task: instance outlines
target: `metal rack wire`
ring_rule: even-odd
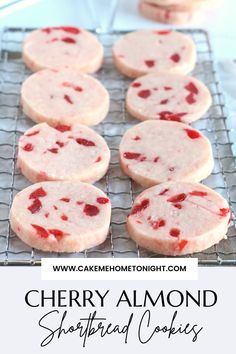
[[[9,222],[9,210],[15,194],[30,184],[16,168],[17,146],[19,136],[34,123],[23,114],[20,105],[20,91],[21,83],[30,73],[25,67],[21,60],[22,42],[26,33],[32,29],[10,28],[5,28],[1,34],[0,47],[0,264],[15,265],[39,265],[42,257],[162,257],[139,248],[129,237],[126,230],[126,217],[130,209],[135,196],[141,192],[141,187],[124,175],[119,167],[118,158],[118,147],[121,137],[128,128],[138,122],[125,111],[125,94],[130,80],[124,77],[117,72],[112,64],[111,53],[111,45],[125,32],[117,32],[101,33],[97,35],[105,47],[105,61],[103,67],[95,76],[102,81],[110,93],[111,105],[108,117],[96,129],[106,140],[111,150],[112,155],[110,167],[106,176],[100,181],[96,185],[107,193],[111,199],[113,208],[109,235],[105,243],[100,246],[81,253],[65,254],[50,254],[32,249],[23,243],[11,230]],[[197,122],[192,125],[203,132],[211,140],[215,161],[215,167],[212,175],[203,182],[220,193],[228,200],[233,213],[233,218],[228,233],[228,239],[223,241],[207,250],[196,255],[201,265],[236,265],[236,237],[235,218],[236,204],[235,139],[236,135],[227,117],[219,82],[217,81],[209,38],[204,30],[181,30],[191,36],[196,45],[198,54],[198,61],[193,75],[203,81],[210,89],[213,99],[213,104],[208,113]]]

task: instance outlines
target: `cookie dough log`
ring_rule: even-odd
[[[32,75],[25,80],[22,86],[21,93],[21,100],[24,113],[34,121],[38,123],[45,122],[52,126],[59,124],[68,124],[81,123],[89,126],[99,124],[106,116],[109,109],[109,95],[107,91],[101,83],[91,76],[74,71],[70,69],[56,70],[45,69]]]
[[[108,233],[111,213],[111,205],[110,201],[102,191],[91,185],[79,182],[67,182],[44,182],[32,185],[18,193],[14,199],[10,213],[10,222],[13,230],[21,240],[30,246],[44,251],[55,252],[80,252],[84,250],[98,245],[105,241]]]
[[[226,237],[230,216],[230,210],[227,201],[214,191],[203,185],[194,183],[175,182],[177,183],[168,182],[157,186],[147,189],[136,198],[127,222],[128,231],[131,237],[142,247],[156,253],[172,256],[179,256],[202,251],[218,243]]]
[[[128,77],[135,78],[149,73],[168,72],[186,74],[193,70],[196,62],[196,50],[193,41],[186,35],[174,31],[166,30],[139,30],[141,31],[132,32],[121,37],[113,46],[113,60],[115,65],[120,72]]]
[[[211,95],[207,87],[200,81],[192,77],[179,74],[167,73],[160,73],[146,75],[135,80],[129,87],[126,98],[126,106],[129,113],[136,118],[140,120],[159,120],[157,119],[175,121],[186,123],[190,123],[202,117],[207,111],[211,105],[212,101]]]
[[[60,27],[48,27],[33,31],[26,37],[23,48],[23,60],[27,67],[35,72],[46,68],[50,69],[71,68],[71,69],[85,73],[92,73],[96,71],[101,67],[103,60],[103,49],[102,45],[93,34],[77,27],[62,26]]]
[[[164,182],[173,181],[198,182],[209,176],[213,169],[214,163],[211,145],[208,139],[200,132],[182,123],[161,121],[152,121],[150,120],[136,125],[128,130],[124,135],[120,144],[120,163],[123,171],[135,181],[144,187],[149,187]]]
[[[105,141],[101,136],[91,129],[80,124],[76,124],[71,126],[65,125],[59,125],[54,128],[45,123],[41,123],[27,130],[20,138],[17,164],[23,175],[32,182],[47,181],[61,181],[66,180],[93,183],[97,181],[103,177],[108,169],[110,158],[110,151]]]

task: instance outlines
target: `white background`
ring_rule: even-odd
[[[107,282],[92,281],[65,281],[40,281],[40,268],[31,267],[25,268],[0,267],[1,286],[0,297],[0,353],[9,354],[17,353],[24,354],[63,354],[67,353],[74,354],[80,353],[91,354],[129,354],[159,353],[170,354],[187,354],[212,353],[216,354],[229,353],[235,353],[235,307],[236,291],[235,282],[236,268],[220,267],[199,269],[200,276],[199,281],[114,281]],[[89,341],[87,348],[83,349],[77,333],[67,335],[44,348],[40,348],[40,343],[46,336],[45,330],[38,327],[38,320],[52,308],[48,307],[43,308],[30,308],[25,304],[24,299],[26,292],[32,289],[76,289],[80,291],[84,289],[98,289],[104,292],[109,289],[111,293],[104,309],[97,308],[98,314],[106,317],[113,323],[122,324],[128,317],[130,312],[135,311],[136,326],[144,310],[143,308],[130,309],[124,305],[117,309],[114,305],[122,290],[126,289],[129,293],[134,289],[138,290],[138,301],[142,300],[142,295],[146,289],[157,294],[160,290],[169,291],[174,289],[189,290],[193,295],[195,290],[202,289],[210,289],[216,291],[218,295],[218,304],[211,308],[203,308],[193,307],[189,308],[181,307],[179,311],[179,319],[176,323],[188,323],[202,325],[205,329],[200,333],[198,341],[192,344],[190,336],[176,336],[169,340],[162,334],[156,335],[152,341],[146,345],[140,344],[137,339],[136,330],[132,331],[129,340],[129,345],[125,345],[115,336],[110,336],[102,340],[96,337]],[[168,324],[175,310],[174,308],[156,309],[151,309],[152,313],[151,326],[161,324]],[[94,308],[81,309],[76,307],[68,310],[70,320],[69,325],[76,325],[79,318],[89,314]],[[54,321],[55,329],[58,322]],[[66,309],[62,308],[62,312]]]

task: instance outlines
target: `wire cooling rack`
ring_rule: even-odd
[[[30,248],[19,239],[11,230],[8,217],[11,204],[16,193],[30,184],[16,168],[17,146],[20,135],[34,123],[23,114],[20,105],[20,90],[22,82],[30,73],[21,61],[22,43],[26,34],[31,29],[7,28],[1,32],[0,51],[0,264],[17,265],[39,265],[42,257],[161,257],[138,247],[129,237],[126,230],[126,218],[135,197],[141,192],[142,188],[123,174],[119,167],[118,148],[121,137],[128,128],[137,123],[125,110],[125,95],[130,80],[124,77],[117,72],[112,63],[111,52],[111,45],[125,32],[113,32],[97,34],[105,49],[105,61],[103,67],[95,76],[101,80],[110,93],[111,103],[109,114],[103,123],[95,128],[105,138],[111,150],[112,157],[110,167],[106,176],[96,184],[100,188],[112,199],[112,217],[109,234],[105,243],[100,246],[81,253],[64,254],[46,253]],[[217,80],[212,57],[212,51],[207,33],[202,30],[195,29],[181,31],[191,36],[196,45],[198,54],[198,61],[193,75],[204,82],[210,90],[213,98],[213,104],[208,113],[197,122],[192,125],[203,132],[211,140],[215,161],[214,172],[203,183],[217,191],[228,200],[233,213],[233,218],[228,233],[228,239],[221,241],[219,245],[214,246],[203,252],[193,255],[198,257],[200,265],[236,265],[236,235],[235,220],[236,202],[235,141],[236,135],[227,118],[220,86]]]

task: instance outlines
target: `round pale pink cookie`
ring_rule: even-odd
[[[206,86],[195,78],[178,74],[166,73],[161,74],[150,74],[136,79],[130,86],[127,93],[126,102],[127,109],[130,114],[140,120],[146,120],[155,119],[177,121],[186,123],[190,123],[200,118],[206,113],[212,102],[211,94]]]
[[[10,221],[12,229],[24,242],[30,246],[44,251],[57,252],[79,252],[98,245],[104,242],[108,233],[111,213],[111,206],[110,201],[102,191],[91,185],[79,182],[42,182],[30,186],[17,194],[14,199],[10,213]]]
[[[210,175],[214,165],[210,141],[201,133],[184,124],[176,122],[152,121],[147,121],[130,128],[124,135],[120,144],[120,161],[123,171],[135,181],[145,187],[149,187],[167,181],[175,181],[198,182]]]
[[[168,10],[175,11],[187,11],[202,10],[206,10],[216,2],[216,0],[172,0],[168,1],[164,0],[140,0],[145,3],[162,7]]]
[[[101,67],[103,59],[103,48],[101,44],[93,34],[77,27],[71,27],[65,26],[63,27],[52,27],[44,28],[31,32],[26,38],[23,48],[23,59],[27,67],[28,67],[33,71],[38,71],[45,68],[56,69],[70,67],[77,71],[85,73],[92,73],[96,71]]]
[[[99,81],[88,75],[77,72],[72,70],[66,69],[58,71],[46,69],[34,74],[27,78],[22,85],[21,98],[24,113],[36,122],[46,122],[50,125],[81,123],[87,125],[95,125],[102,121],[108,113],[109,107],[109,96],[107,91]]]
[[[166,6],[161,6],[151,3],[144,1],[140,1],[139,4],[139,10],[141,14],[145,17],[154,21],[155,21],[167,24],[176,25],[188,23],[194,21],[201,19],[202,13],[199,11],[194,10],[196,9],[177,9],[179,10]],[[171,5],[174,6],[179,6],[177,5]]]
[[[135,201],[127,222],[128,231],[131,237],[141,246],[154,252],[166,255],[174,256],[194,253],[202,251],[218,243],[226,237],[230,215],[230,211],[227,201],[214,191],[203,185],[195,183],[189,183],[177,182],[175,183],[166,183],[147,189],[137,197]]]
[[[194,68],[196,60],[196,52],[195,45],[189,37],[183,34],[177,32],[166,30],[140,30],[142,31],[133,32],[123,36],[113,45],[113,61],[119,71],[124,74],[132,78],[135,78],[148,73],[159,72],[169,72],[187,74]]]
[[[21,170],[22,174],[26,176],[31,182],[36,182],[46,180],[66,180],[87,182],[92,183],[102,178],[108,169],[110,157],[110,151],[104,139],[93,130],[83,125],[77,124],[71,126],[65,125],[59,125],[55,128],[51,127],[45,123],[41,123],[26,131],[24,135],[20,137],[19,143],[18,160],[18,166]]]

